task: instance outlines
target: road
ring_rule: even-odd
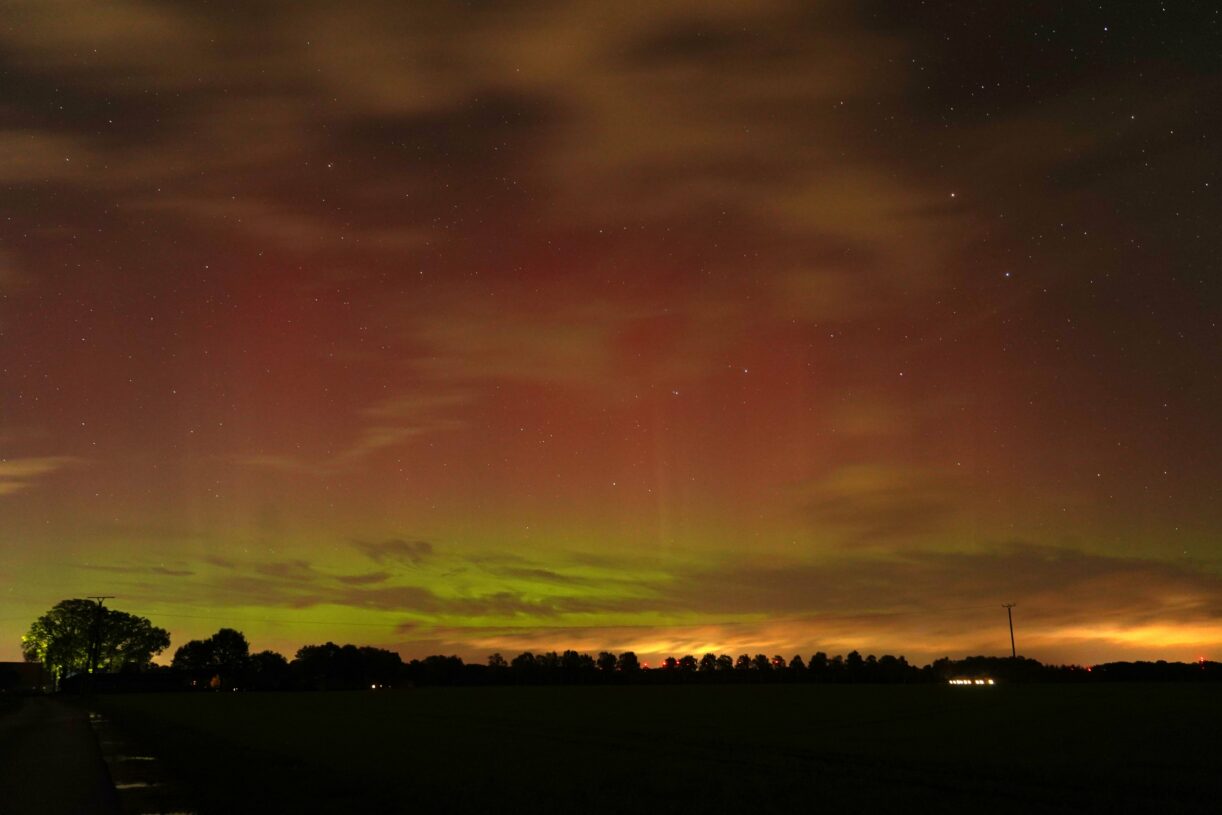
[[[0,815],[117,815],[121,812],[119,801],[86,713],[61,701],[46,697],[29,697],[16,711],[0,716]]]

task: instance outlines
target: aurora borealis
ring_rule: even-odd
[[[4,4],[0,39],[0,659],[18,659],[20,633],[57,600],[99,593],[171,630],[175,646],[228,625],[283,653],[326,639],[475,658],[527,649],[636,650],[639,654],[889,652],[915,659],[1009,652],[1004,602],[1014,602],[1019,653],[1045,661],[1218,658],[1222,639],[1222,335],[1219,11],[1208,4],[1024,4],[1022,13],[987,3],[241,3],[45,0]]]

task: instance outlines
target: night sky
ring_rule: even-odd
[[[282,653],[326,639],[474,658],[529,649],[635,650],[646,659],[688,653],[903,653],[911,660],[1010,652],[1004,602],[1013,602],[1019,653],[1049,662],[1218,658],[1222,649],[1222,104],[1222,18],[1214,3],[771,2],[239,3],[45,0],[4,3],[0,23],[0,659],[19,659],[19,637],[37,615],[64,598],[98,593],[170,630],[176,646],[227,625]]]

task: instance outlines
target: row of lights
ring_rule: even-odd
[[[988,685],[990,686],[995,684],[995,680],[991,679],[952,679],[948,680],[948,684],[953,685]]]

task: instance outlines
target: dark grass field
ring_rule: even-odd
[[[1218,811],[1222,797],[1222,687],[1205,684],[955,687],[940,686],[816,686],[598,687],[429,689],[351,693],[218,693],[109,696],[94,700],[134,742],[160,758],[168,772],[186,787],[200,812],[699,812],[786,810],[1000,812],[1061,811]]]
[[[21,704],[22,698],[19,694],[13,693],[0,693],[0,716],[16,710]]]

